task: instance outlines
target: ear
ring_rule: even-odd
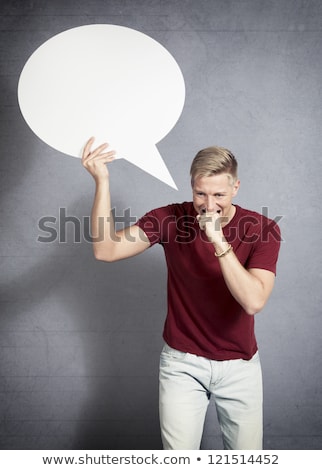
[[[236,180],[236,181],[233,186],[233,195],[231,196],[235,197],[237,195],[240,185],[240,180]]]

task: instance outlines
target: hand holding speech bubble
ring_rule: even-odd
[[[44,43],[30,56],[21,73],[18,86],[18,101],[23,117],[33,132],[48,145],[65,154],[80,158],[84,143],[93,135],[98,143],[108,142],[117,152],[118,157],[124,158],[175,189],[177,188],[156,146],[172,129],[181,115],[185,99],[185,87],[183,75],[173,56],[159,43],[145,34],[126,27],[106,24],[96,24],[73,28],[58,34]]]

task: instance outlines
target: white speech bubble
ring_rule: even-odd
[[[18,86],[18,100],[22,115],[33,132],[48,145],[65,154],[79,158],[85,142],[90,136],[95,136],[97,144],[107,142],[117,151],[117,156],[124,158],[175,189],[177,188],[156,146],[172,129],[181,115],[185,99],[185,87],[183,75],[173,56],[159,43],[147,35],[126,27],[107,24],[97,24],[77,27],[63,32],[46,41],[30,56],[21,73]]]

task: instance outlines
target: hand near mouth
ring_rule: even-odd
[[[220,243],[223,239],[222,224],[228,221],[228,217],[222,217],[221,215],[222,211],[218,209],[216,212],[207,212],[206,209],[201,209],[200,213],[197,217],[198,224],[201,230],[205,231],[206,234],[210,242],[215,243],[213,244]]]

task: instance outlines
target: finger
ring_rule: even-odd
[[[95,139],[94,137],[91,137],[86,144],[84,148],[82,158],[85,159],[92,155],[96,155],[109,146],[109,144],[108,143],[104,143],[92,151],[91,152],[91,147]]]
[[[94,160],[96,162],[106,162],[113,161],[115,159],[115,155],[114,152],[107,152],[109,153],[102,154],[97,156],[90,160]]]
[[[109,145],[108,143],[104,143],[102,144],[91,152],[91,156],[95,156],[101,154],[102,151],[106,149]]]
[[[89,161],[93,160],[98,161],[102,158],[104,159],[106,157],[110,157],[114,159],[116,154],[117,153],[113,150],[110,150],[110,151],[103,153],[94,154],[96,153],[92,152],[90,155],[87,160]]]
[[[98,164],[103,164],[112,162],[115,158],[115,152],[113,151],[102,154],[101,154],[94,157],[88,158],[84,161],[83,160],[83,165],[86,167],[95,166]]]
[[[214,214],[212,213],[205,213],[207,214],[202,214],[200,217],[200,221],[204,222],[202,223],[207,223],[212,221],[214,218]]]
[[[200,229],[203,230],[205,229],[205,222],[203,217],[199,215],[196,218],[198,222],[199,226]]]
[[[83,152],[82,159],[83,157],[83,159],[87,157],[90,152],[91,147],[95,139],[94,137],[91,137],[87,142],[84,147]]]
[[[104,143],[97,148],[91,152],[89,147],[86,149],[88,153],[86,154],[84,149],[83,159],[82,157],[83,163],[85,163],[90,160],[97,157],[97,156],[115,153],[114,151],[110,151],[106,153],[100,153],[108,147],[108,143]]]

